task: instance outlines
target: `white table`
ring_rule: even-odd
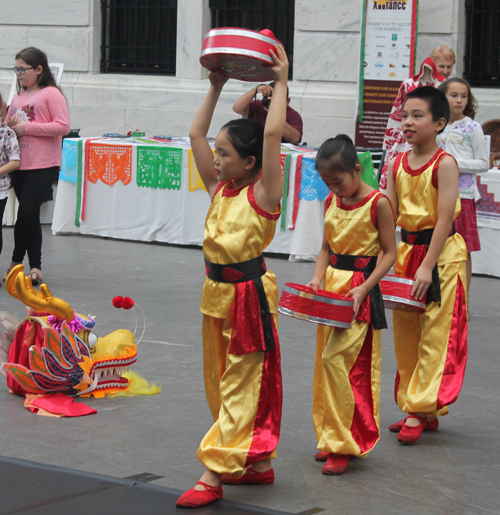
[[[155,241],[186,245],[202,245],[205,216],[209,207],[209,197],[199,184],[193,186],[192,159],[187,138],[179,138],[170,143],[110,139],[80,140],[80,155],[75,150],[79,140],[66,139],[64,143],[63,162],[54,212],[52,230],[54,234],[77,232],[84,234],[142,241]],[[284,224],[280,217],[275,237],[267,251],[277,253],[289,254],[292,260],[314,260],[322,243],[324,199],[329,193],[314,169],[314,155],[305,153],[301,148],[283,148],[289,154],[287,170],[289,189],[283,205],[286,210]],[[137,181],[140,149],[144,147],[156,149],[162,146],[182,149],[182,156],[179,189],[139,187]],[[131,158],[131,181],[125,185],[120,179],[112,185],[106,184],[99,179],[94,183],[88,180],[91,163],[90,155],[98,144],[102,157],[107,145],[111,152],[107,155],[108,167],[113,169],[112,148],[127,147]],[[294,189],[298,162],[302,176],[299,199]],[[84,207],[78,201],[78,188],[80,183],[82,192],[86,187]],[[116,165],[122,149],[118,149],[114,161]],[[80,180],[74,171],[80,166]],[[297,202],[296,219],[294,225],[294,207]],[[286,157],[283,153],[282,158],[285,164]]]

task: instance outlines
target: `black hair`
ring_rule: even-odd
[[[269,86],[274,89],[275,85],[275,81],[274,81],[270,83]],[[289,89],[287,85],[287,98],[289,98]]]
[[[34,47],[28,47],[17,53],[15,57],[16,60],[22,60],[27,64],[35,69],[40,65],[42,68],[42,73],[37,76],[37,80],[38,86],[42,89],[48,86],[56,87],[58,89],[62,92],[55,80],[49,66],[47,56],[44,52]],[[18,81],[17,80],[18,91],[22,90],[21,89]]]
[[[220,129],[226,131],[228,139],[238,153],[241,158],[246,158],[251,156],[255,157],[254,173],[260,171],[262,167],[263,139],[264,139],[264,128],[261,123],[253,119],[243,118],[241,119],[231,120]]]
[[[472,93],[470,85],[467,80],[459,77],[454,77],[446,80],[439,88],[446,96],[446,94],[451,83],[458,83],[466,86],[468,94],[467,100],[467,104],[463,112],[464,115],[474,119],[478,106],[477,100],[475,98]]]
[[[330,161],[329,165],[331,170],[354,173],[356,167],[359,163],[357,152],[353,142],[350,137],[344,134],[339,134],[334,138],[329,138],[321,145],[317,152],[316,159],[316,170],[321,162]]]
[[[436,122],[442,118],[446,119],[446,124],[448,123],[450,116],[450,109],[448,101],[444,93],[438,89],[437,89],[432,86],[422,86],[408,93],[405,102],[412,98],[425,100],[428,104],[432,117],[433,122]],[[438,133],[440,133],[445,129],[444,128]]]

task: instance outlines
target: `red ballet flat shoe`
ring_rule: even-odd
[[[330,453],[327,458],[326,463],[322,470],[322,473],[328,475],[338,475],[343,474],[346,470],[350,459],[350,455],[345,455]]]
[[[234,477],[223,475],[221,479],[221,483],[226,485],[259,484],[270,484],[274,483],[275,477],[273,468],[261,473],[255,470],[250,467],[248,467],[245,472],[241,477]]]
[[[427,421],[424,431],[435,431],[437,430],[439,426],[439,422],[438,417],[434,419],[429,421]],[[396,423],[389,426],[389,430],[392,432],[400,432],[404,423],[404,420],[401,420],[397,422]]]
[[[407,444],[416,442],[420,437],[425,428],[426,424],[426,417],[420,417],[418,414],[410,413],[406,418],[403,424],[403,426],[397,437],[397,439],[400,443]],[[416,426],[409,426],[405,423],[410,418],[415,418],[419,420],[420,424]]]
[[[322,462],[326,462],[329,454],[322,451],[320,451],[316,453],[314,457],[316,461]]]
[[[180,508],[196,508],[204,506],[216,501],[224,496],[221,486],[215,487],[207,484],[199,480],[196,484],[201,485],[206,489],[204,490],[196,490],[192,488],[182,494],[176,502],[176,506]]]

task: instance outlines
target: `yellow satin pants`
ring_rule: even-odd
[[[319,325],[317,330],[316,359],[313,383],[313,422],[319,451],[364,457],[378,441],[380,434],[379,430],[381,343],[381,330],[373,330],[372,325],[365,322],[353,321],[351,329],[342,329]]]
[[[459,310],[458,316],[466,318],[466,262],[455,262],[438,267],[441,287],[441,306],[436,302],[430,303],[424,313],[399,311],[393,310],[393,327],[395,351],[398,369],[395,391],[396,401],[401,410],[408,413],[421,412],[434,416],[447,415],[448,406],[437,409],[445,364],[454,343],[449,341],[454,311]],[[456,302],[459,280],[465,291],[464,305],[458,306]],[[456,374],[461,374],[463,379],[464,365],[462,370],[456,368]],[[465,333],[467,328],[465,323]]]
[[[196,456],[208,470],[221,474],[240,476],[251,463],[267,458],[275,458],[277,441],[279,437],[279,422],[281,418],[281,376],[279,364],[279,343],[275,342],[277,347],[276,351],[258,352],[241,355],[229,354],[231,335],[231,319],[221,319],[203,315],[203,332],[204,376],[206,397],[215,423],[202,440]],[[275,359],[273,365],[277,365],[278,373],[278,385],[272,383],[270,389],[273,393],[279,389],[279,405],[270,407],[274,412],[273,425],[266,416],[267,427],[260,431],[259,426],[262,414],[261,386],[269,375],[269,359]],[[256,444],[260,434],[266,433],[266,429],[272,432],[273,438]],[[273,315],[274,324],[277,328],[277,316]],[[270,380],[276,379],[274,374]]]

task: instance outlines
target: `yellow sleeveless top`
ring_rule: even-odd
[[[325,214],[325,233],[331,249],[335,254],[369,256],[377,256],[380,252],[380,242],[376,219],[377,207],[378,200],[385,195],[375,190],[357,204],[349,205],[343,204],[339,198],[334,195],[330,197],[332,201]],[[351,280],[354,272],[338,269],[328,266],[325,276],[324,289],[346,295],[351,288]]]
[[[409,152],[406,152],[396,159],[394,166],[395,182],[396,191],[399,203],[399,214],[396,222],[399,227],[412,232],[435,228],[437,221],[438,191],[437,184],[437,173],[440,162],[447,154],[440,148],[433,157],[421,168],[413,170],[408,163]],[[438,260],[438,266],[452,262],[467,261],[467,250],[462,236],[457,233],[448,238]],[[413,245],[400,241],[398,248],[398,255],[395,267],[395,274],[404,275],[405,264]],[[460,214],[461,205],[458,190],[455,208],[454,219]]]
[[[204,235],[203,252],[205,259],[211,263],[226,264],[239,263],[260,256],[273,239],[275,232],[276,224],[281,212],[280,205],[273,214],[268,212],[256,204],[253,192],[254,184],[235,189],[231,188],[232,183],[224,183],[215,194],[206,218]],[[213,281],[207,277],[204,284],[200,309],[205,314],[218,318],[226,318],[230,316],[234,294],[235,284]],[[271,314],[277,314],[278,292],[274,272],[268,271],[261,278],[268,301]]]

